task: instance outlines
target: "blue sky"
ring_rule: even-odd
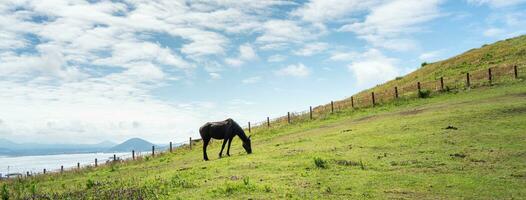
[[[0,137],[22,142],[95,143],[104,140],[119,142],[132,137],[141,137],[155,142],[184,141],[189,137],[198,137],[198,127],[208,121],[219,121],[231,116],[241,124],[264,120],[267,116],[278,117],[289,111],[301,111],[313,106],[348,97],[361,90],[417,69],[421,63],[437,61],[498,40],[526,33],[526,0],[475,0],[457,1],[435,0],[379,0],[365,1],[351,0],[269,1],[222,0],[202,1],[151,1],[129,0],[120,1],[46,0],[3,0],[0,5]]]

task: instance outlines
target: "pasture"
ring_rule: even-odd
[[[462,89],[434,95],[424,99],[402,99],[370,108],[340,110],[323,118],[267,128],[263,126],[252,129],[253,154],[247,155],[242,148],[239,138],[234,139],[230,157],[217,158],[222,142],[215,140],[208,149],[210,161],[202,161],[202,143],[198,143],[190,150],[184,146],[172,152],[136,161],[103,166],[75,171],[46,175],[0,183],[0,194],[4,197],[18,198],[83,199],[141,198],[150,199],[270,199],[277,198],[300,199],[340,199],[363,198],[386,199],[508,199],[523,198],[526,194],[526,85],[523,80],[512,83],[466,90]]]

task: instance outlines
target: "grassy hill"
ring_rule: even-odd
[[[219,159],[220,142],[214,141],[208,151],[211,161],[202,161],[201,143],[197,143],[191,150],[186,147],[179,148],[174,152],[135,161],[47,175],[1,183],[0,194],[14,198],[87,199],[136,199],[140,198],[153,199],[284,199],[349,199],[364,198],[387,199],[453,199],[457,198],[480,199],[504,199],[523,198],[526,194],[526,119],[526,73],[521,72],[521,79],[468,90],[456,90],[440,93],[424,99],[401,99],[372,108],[339,110],[322,118],[269,128],[263,127],[255,128],[252,133],[254,154],[246,155],[237,137],[232,144],[232,156]],[[525,36],[483,47],[448,60],[449,65],[430,64],[398,81],[407,80],[430,79],[444,73],[460,73],[473,68],[467,67],[461,69],[452,63],[476,62],[476,55],[482,55],[486,52],[509,52],[493,55],[494,64],[520,62],[524,57],[514,56],[525,50]],[[428,72],[422,72],[428,69],[437,68]],[[472,67],[486,67],[473,64]]]
[[[365,92],[387,90],[391,89],[395,86],[400,86],[415,83],[419,81],[421,82],[438,80],[442,77],[452,77],[459,76],[463,77],[468,72],[472,72],[498,66],[515,65],[522,66],[526,65],[526,34],[518,37],[502,40],[490,45],[484,45],[479,48],[472,49],[462,54],[445,60],[432,63],[426,63],[417,70],[404,76],[377,86],[368,90],[364,91]]]

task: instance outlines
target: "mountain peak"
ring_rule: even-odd
[[[131,138],[122,143],[111,148],[110,151],[133,151],[131,150],[140,151],[145,151],[150,150],[153,145],[154,147],[154,144],[147,141],[143,139],[139,138]]]

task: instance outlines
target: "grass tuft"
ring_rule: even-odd
[[[314,157],[314,162],[317,168],[321,168],[324,169],[328,167],[327,165],[328,165],[327,161],[324,160],[324,159],[317,157],[315,159]]]

